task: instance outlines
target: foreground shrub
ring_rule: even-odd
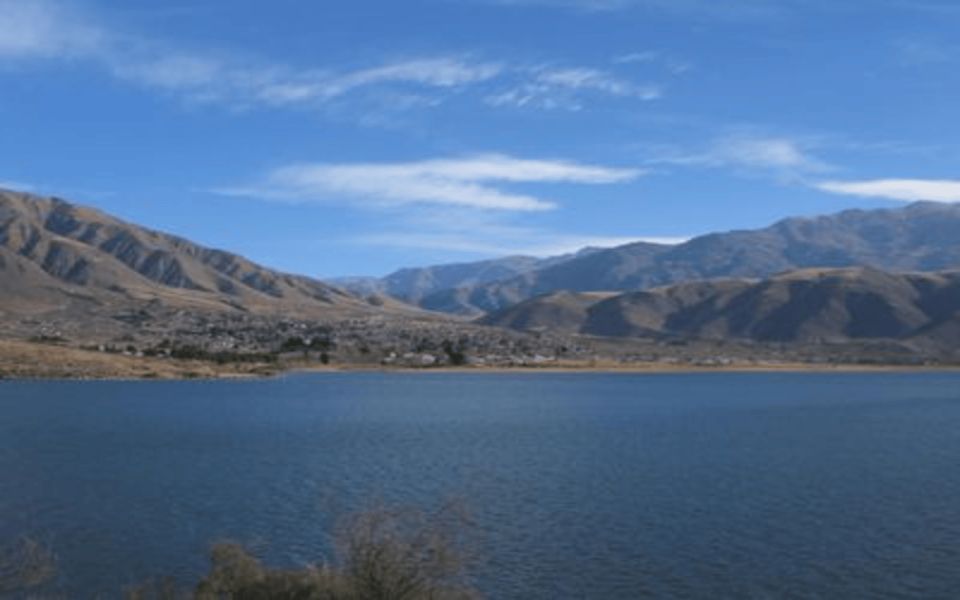
[[[384,508],[360,513],[346,520],[337,532],[338,570],[346,583],[350,598],[405,599],[434,598],[472,598],[477,596],[467,585],[465,574],[468,557],[464,527],[467,521],[463,512],[455,505],[450,505],[432,514],[411,510],[392,510]]]
[[[12,544],[0,548],[0,596],[20,594],[39,587],[51,580],[56,574],[56,559],[51,551],[34,540],[27,538],[23,538]]]
[[[377,508],[348,517],[340,522],[333,535],[334,558],[294,569],[269,568],[238,543],[221,543],[212,547],[210,571],[191,590],[169,578],[149,581],[127,589],[124,597],[130,600],[466,600],[480,597],[469,585],[465,573],[468,561],[466,528],[467,520],[455,504],[430,513],[409,509]],[[28,538],[0,550],[0,596],[45,598],[37,593],[56,575],[55,557],[48,549]]]
[[[172,580],[151,581],[126,591],[127,600],[421,600],[466,600],[480,597],[468,584],[465,573],[468,560],[466,528],[467,519],[457,505],[450,505],[431,513],[408,509],[390,509],[381,507],[353,515],[341,521],[334,532],[335,559],[293,569],[268,568],[239,543],[219,543],[212,548],[210,570],[192,591],[178,588]]]
[[[340,523],[335,534],[336,559],[332,562],[323,562],[296,570],[267,569],[240,545],[229,543],[216,545],[211,553],[212,570],[197,587],[195,596],[197,600],[229,599],[234,600],[256,600],[270,598],[289,600],[451,600],[479,597],[466,583],[465,572],[467,554],[463,526],[466,522],[462,512],[450,506],[431,514],[413,510],[379,508],[352,516]]]

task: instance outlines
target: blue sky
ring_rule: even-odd
[[[781,217],[900,205],[913,199],[960,202],[960,5],[952,0],[575,0],[271,0],[0,0],[0,185],[67,197],[143,224],[243,254],[273,267],[316,276],[385,273],[398,267],[521,253],[545,255],[638,239],[676,240],[711,231],[763,226]]]

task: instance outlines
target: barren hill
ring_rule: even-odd
[[[869,268],[810,269],[787,272],[765,280],[723,279],[683,283],[642,291],[606,296],[559,292],[538,297],[482,319],[485,324],[510,327],[520,330],[560,331],[612,337],[675,336],[704,339],[746,339],[765,342],[838,343],[868,339],[908,340],[922,346],[954,350],[960,347],[960,272],[892,274]]]
[[[151,303],[181,308],[262,313],[295,312],[304,317],[383,311],[340,289],[309,278],[275,272],[229,252],[203,247],[181,238],[136,226],[98,211],[58,199],[0,190],[0,315],[36,314],[54,310],[75,310],[80,313],[136,307]]]

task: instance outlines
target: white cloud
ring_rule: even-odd
[[[462,159],[442,159],[425,161],[400,165],[399,169],[406,173],[421,177],[435,177],[466,181],[489,180],[497,180],[519,182],[568,182],[594,184],[603,184],[620,182],[636,178],[641,172],[635,169],[622,169],[580,164],[568,161],[520,159],[498,154],[491,154]],[[393,170],[397,167],[386,167]]]
[[[648,50],[646,51],[634,52],[616,56],[612,60],[613,63],[621,65],[650,64],[656,64],[661,66],[674,75],[680,75],[693,69],[693,64],[688,61],[679,59],[669,56],[657,51]]]
[[[617,96],[633,96],[647,100],[655,99],[660,97],[660,92],[658,88],[651,86],[639,86],[616,78],[599,70],[584,68],[568,68],[564,69],[545,70],[537,75],[536,80],[544,85],[577,90],[594,90]]]
[[[338,77],[325,83],[323,93],[328,96],[340,95],[358,87],[392,82],[415,83],[427,86],[444,88],[457,87],[488,80],[498,75],[503,70],[500,65],[493,63],[467,63],[461,60],[447,58],[414,60],[361,70]]]
[[[121,80],[180,94],[193,101],[218,102],[244,107],[256,105],[318,105],[361,89],[389,85],[405,85],[436,90],[446,90],[479,83],[497,76],[503,68],[499,64],[452,56],[421,57],[394,61],[353,70],[300,69],[219,55],[184,52],[134,36],[121,35],[98,26],[90,19],[66,10],[62,4],[49,0],[0,0],[0,60],[46,59],[51,60],[83,60],[106,70]]]
[[[557,7],[572,8],[591,11],[603,11],[616,10],[628,7],[633,4],[633,0],[478,0],[490,4],[496,4],[508,6],[540,5],[550,7]]]
[[[918,38],[904,39],[897,42],[894,47],[899,64],[906,67],[952,66],[960,60],[960,46],[937,38]]]
[[[828,181],[819,183],[814,186],[819,190],[831,193],[864,197],[882,198],[901,201],[918,201],[922,200],[949,203],[960,203],[960,180],[889,179],[859,181]]]
[[[604,71],[590,68],[555,68],[537,67],[522,72],[517,83],[508,89],[488,95],[485,101],[492,106],[534,107],[536,108],[578,110],[583,106],[583,94],[590,93],[616,97],[627,97],[647,101],[655,100],[662,97],[662,90],[659,86],[651,84],[639,84],[622,79]]]
[[[538,218],[538,212],[555,208],[554,204],[536,195],[519,194],[503,188],[508,185],[551,184],[605,185],[630,181],[642,175],[642,170],[591,165],[559,160],[531,160],[496,154],[400,163],[292,165],[271,171],[258,185],[243,189],[222,190],[226,193],[292,202],[345,202],[383,210],[384,218],[379,223],[387,229],[351,235],[346,241],[364,245],[449,251],[478,256],[500,256],[514,254],[549,256],[575,251],[587,246],[606,247],[646,240],[657,243],[679,243],[687,238],[579,235],[555,232],[532,225]]]
[[[649,63],[657,62],[660,58],[660,53],[655,51],[643,51],[641,52],[637,52],[629,53],[618,56],[613,59],[614,62],[620,64]]]
[[[500,65],[458,57],[431,57],[390,62],[373,67],[341,72],[317,69],[294,70],[283,66],[269,65],[241,65],[225,60],[189,54],[155,56],[144,52],[140,58],[113,58],[109,65],[114,74],[123,79],[181,94],[198,101],[227,103],[239,106],[263,105],[268,106],[320,106],[350,93],[369,88],[397,85],[436,90],[447,90],[480,83],[496,76],[501,70]]]
[[[529,160],[494,154],[455,159],[443,159],[404,163],[330,164],[301,164],[282,167],[271,171],[262,182],[252,187],[222,189],[221,193],[305,202],[334,200],[345,197],[376,206],[391,206],[415,204],[461,206],[476,209],[512,211],[542,211],[554,208],[554,203],[533,196],[506,191],[496,186],[503,183],[559,183],[608,184],[632,180],[642,174],[641,170],[603,167],[556,160]]]
[[[536,6],[573,9],[591,12],[600,12],[633,9],[698,18],[707,18],[715,20],[747,20],[777,18],[800,14],[806,11],[829,13],[844,12],[849,13],[868,12],[879,8],[912,13],[957,14],[960,9],[954,0],[873,0],[868,4],[859,0],[643,0],[471,0],[475,2],[507,6]]]
[[[322,67],[294,68],[245,56],[187,51],[134,35],[127,35],[105,29],[92,19],[66,10],[56,0],[0,0],[0,61],[34,59],[83,61],[106,71],[120,80],[173,94],[192,102],[213,103],[233,108],[274,107],[322,108],[353,94],[349,103],[343,101],[339,106],[364,106],[362,100],[370,100],[375,108],[392,111],[435,106],[459,90],[481,87],[478,95],[492,105],[581,107],[579,94],[590,93],[650,100],[660,96],[659,87],[633,83],[590,68],[536,68],[477,59],[469,56],[443,55],[405,58],[349,69]],[[510,88],[504,92],[490,92],[497,85]],[[364,90],[377,92],[360,97]]]
[[[7,180],[0,180],[0,189],[24,192],[31,192],[35,190],[35,186],[31,184],[19,181]]]
[[[580,10],[590,12],[609,12],[630,9],[640,9],[654,12],[723,20],[736,20],[766,18],[783,15],[792,9],[791,3],[780,0],[725,0],[721,2],[714,0],[473,0],[491,4],[510,6],[541,6],[551,8],[563,8]]]
[[[723,139],[715,143],[704,153],[681,158],[676,162],[718,167],[727,166],[742,166],[768,168],[805,168],[815,165],[819,162],[808,155],[795,140],[773,137],[732,137]]]
[[[760,138],[741,137],[727,139],[717,144],[708,159],[715,161],[721,165],[728,164],[769,168],[808,169],[816,170],[822,166],[820,162],[808,154],[806,150],[797,141],[785,138]]]
[[[44,0],[0,0],[0,58],[67,58],[93,53],[100,45],[102,33],[73,14],[68,12],[57,4]]]
[[[717,139],[703,149],[691,151],[657,150],[650,163],[660,164],[714,168],[726,168],[747,172],[757,171],[771,173],[785,179],[796,179],[811,173],[820,173],[832,170],[832,166],[818,158],[811,152],[816,142],[785,137],[747,134],[738,134]]]
[[[504,246],[502,241],[488,239],[483,236],[466,236],[454,233],[444,232],[412,233],[406,232],[394,232],[390,233],[378,233],[362,235],[352,238],[351,242],[366,246],[380,246],[394,248],[408,248],[432,250],[439,250],[490,256],[503,256],[528,253],[516,248]]]
[[[575,252],[588,247],[597,248],[610,248],[638,242],[669,244],[683,243],[689,239],[685,237],[650,237],[571,235],[525,228],[517,230],[513,235],[492,235],[482,230],[466,235],[456,232],[411,233],[407,232],[381,233],[357,236],[351,240],[357,244],[402,248],[410,248],[451,251],[495,257],[499,256],[520,255],[543,257],[557,256]]]

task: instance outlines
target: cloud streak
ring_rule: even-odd
[[[658,150],[650,163],[685,167],[724,168],[745,173],[760,173],[771,174],[781,179],[788,180],[802,179],[810,174],[832,171],[835,167],[813,155],[814,142],[782,136],[747,134],[739,134],[718,138],[702,149],[682,151]]]
[[[848,181],[827,181],[816,184],[816,188],[822,191],[830,193],[863,197],[868,197],[910,202],[915,201],[929,201],[947,203],[960,203],[960,180],[897,179],[878,179],[874,180]]]
[[[0,189],[13,191],[26,192],[30,192],[35,191],[36,187],[31,184],[25,182],[10,180],[0,180]]]
[[[65,10],[61,6],[45,0],[0,0],[0,58],[67,58],[94,54],[103,42],[101,31],[91,26],[75,14]]]
[[[811,10],[824,13],[839,12],[854,13],[871,11],[881,7],[908,12],[916,12],[943,15],[956,15],[960,10],[954,0],[874,0],[866,4],[857,0],[725,0],[721,2],[716,0],[470,0],[474,2],[505,6],[535,6],[601,13],[634,9],[698,19],[707,19],[715,21],[748,21],[787,17]]]
[[[486,96],[486,103],[495,107],[501,107],[581,110],[586,95],[600,95],[618,98],[629,98],[642,101],[652,101],[662,97],[663,92],[660,86],[653,84],[640,84],[620,78],[608,72],[591,68],[575,68],[535,67],[521,71],[517,82],[507,89]]]
[[[654,12],[723,20],[735,20],[765,18],[785,14],[789,7],[781,0],[727,0],[721,3],[714,0],[473,0],[489,4],[508,6],[539,6],[549,8],[558,8],[600,13],[620,11],[630,9],[639,9]]]
[[[690,238],[682,237],[600,236],[567,234],[531,229],[521,229],[511,236],[464,235],[446,232],[422,233],[378,233],[359,236],[350,240],[358,244],[400,248],[408,248],[449,251],[492,256],[520,255],[542,257],[558,256],[578,251],[588,247],[599,248],[609,248],[637,242],[668,244],[679,244]]]
[[[254,186],[218,190],[224,194],[284,202],[320,204],[343,203],[360,208],[381,210],[393,224],[386,230],[358,234],[345,239],[353,244],[449,251],[472,255],[497,256],[512,254],[548,256],[570,252],[589,246],[615,246],[640,240],[643,236],[596,236],[554,232],[533,226],[518,226],[514,221],[534,218],[539,213],[559,208],[557,204],[538,195],[518,192],[512,187],[535,185],[612,185],[631,181],[643,175],[643,170],[578,163],[565,160],[520,158],[499,154],[481,154],[470,156],[395,163],[313,164],[289,165],[270,171]],[[675,243],[679,238],[654,238],[659,243]]]
[[[180,95],[191,101],[227,104],[238,107],[263,106],[318,106],[362,89],[394,85],[436,90],[450,90],[490,80],[502,72],[499,64],[457,56],[442,56],[401,60],[349,71],[313,68],[299,69],[247,59],[240,61],[229,56],[178,51],[164,44],[112,32],[50,0],[0,0],[0,60],[41,60],[82,61],[102,68],[120,80]]]
[[[660,88],[652,84],[637,84],[599,70],[579,67],[546,68],[484,60],[464,55],[412,56],[347,70],[323,66],[299,68],[233,55],[183,51],[164,43],[111,31],[79,13],[69,11],[53,0],[0,0],[0,61],[41,60],[83,62],[107,71],[119,80],[172,94],[192,103],[225,105],[239,110],[259,107],[321,109],[354,95],[340,106],[364,105],[354,101],[358,95],[385,109],[394,110],[436,106],[457,92],[476,87],[489,106],[522,106],[542,108],[582,108],[586,96],[629,97],[650,100],[660,96]]]
[[[195,101],[225,103],[242,107],[257,106],[280,107],[319,107],[345,96],[365,89],[404,86],[433,91],[454,90],[489,80],[500,74],[501,66],[491,62],[474,61],[463,57],[432,57],[395,61],[372,67],[343,72],[317,69],[297,70],[275,65],[239,66],[228,61],[188,54],[149,56],[133,60],[111,60],[108,65],[113,73],[121,79],[181,94]]]
[[[613,58],[612,61],[614,64],[623,65],[651,64],[658,65],[664,68],[673,75],[681,75],[693,69],[693,65],[691,62],[666,55],[660,52],[651,50],[635,52],[620,55]]]
[[[248,187],[220,189],[223,194],[299,202],[328,202],[347,199],[355,203],[376,207],[412,205],[444,205],[484,210],[534,212],[554,209],[555,203],[531,195],[502,190],[503,184],[532,183],[572,183],[593,185],[618,183],[632,180],[643,174],[640,170],[607,167],[555,160],[530,160],[495,154],[454,159],[440,159],[406,163],[316,164],[298,164],[281,167],[272,171],[258,184]]]

